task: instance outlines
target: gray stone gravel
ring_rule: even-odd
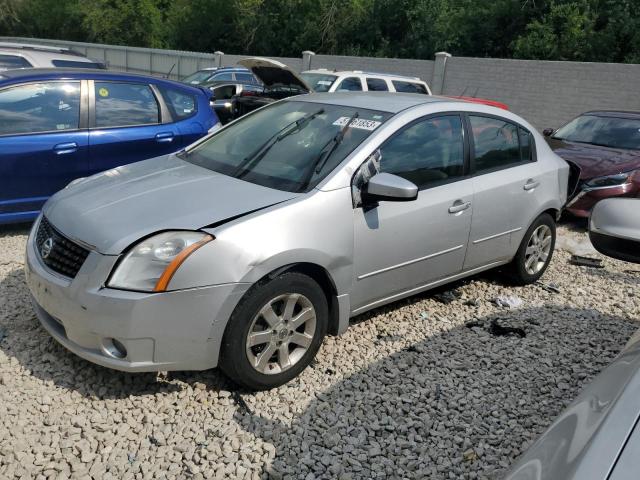
[[[65,351],[40,327],[31,309],[22,269],[26,229],[0,229],[0,478],[87,478],[104,479],[199,478],[238,479],[497,478],[573,398],[615,356],[638,325],[640,310],[640,275],[630,265],[605,258],[602,271],[568,264],[569,253],[559,251],[543,280],[558,287],[561,293],[549,292],[538,285],[519,288],[505,286],[498,274],[487,274],[456,285],[458,295],[425,294],[358,316],[345,336],[326,339],[314,365],[292,383],[272,391],[253,394],[238,391],[216,371],[164,374],[125,374],[95,366]],[[498,307],[494,300],[500,296],[518,296],[525,304],[517,309]],[[579,239],[584,234],[563,230],[563,234]],[[520,332],[498,337],[495,332]]]

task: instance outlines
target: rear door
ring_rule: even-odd
[[[92,79],[89,83],[90,107],[89,121],[90,127],[89,140],[90,162],[89,168],[92,173],[174,152],[180,149],[181,143],[180,133],[174,123],[162,123],[171,117],[159,91],[152,85],[140,82],[100,81]]]
[[[47,198],[76,178],[86,176],[88,171],[87,156],[88,135],[87,126],[86,87],[86,83],[80,80],[34,82],[0,89],[0,223],[10,217],[15,220],[32,218],[39,210]]]
[[[539,165],[536,161],[535,146],[532,135],[523,127],[501,117],[479,114],[468,114],[467,125],[470,132],[474,195],[474,212],[469,245],[464,266],[465,270],[486,265],[509,258],[514,255],[525,232],[542,203],[540,186],[542,179]]]

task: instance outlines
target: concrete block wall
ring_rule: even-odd
[[[476,96],[504,102],[515,112],[524,117],[541,130],[547,127],[558,127],[580,113],[596,109],[619,109],[640,111],[640,64],[564,62],[456,57],[444,52],[435,53],[435,60],[425,60],[319,55],[306,51],[299,57],[288,58],[272,57],[299,71],[315,68],[370,71],[419,77],[428,82],[434,94]],[[0,37],[0,41],[35,43],[71,48],[94,58],[106,61],[112,69],[164,76],[173,68],[170,78],[181,78],[201,68],[213,66],[231,66],[247,56],[228,55],[221,52],[205,53],[96,44],[56,40]]]
[[[443,95],[469,95],[498,100],[507,104],[511,110],[523,116],[540,130],[549,127],[557,128],[582,112],[599,109],[630,110],[640,111],[640,64],[623,64],[518,60],[479,58],[452,57],[446,62]]]

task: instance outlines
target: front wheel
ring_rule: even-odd
[[[261,390],[277,387],[291,380],[305,369],[314,358],[326,334],[328,322],[328,307],[326,298],[320,286],[308,276],[294,272],[287,272],[268,282],[254,286],[240,302],[229,321],[223,340],[220,365],[222,370],[231,380],[248,389]]]
[[[536,282],[545,272],[552,258],[555,246],[556,236],[556,227],[554,219],[548,214],[544,213],[537,218],[529,228],[525,235],[519,248],[512,262],[509,267],[509,273],[514,282],[519,285],[526,285]]]

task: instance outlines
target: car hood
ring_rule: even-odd
[[[195,230],[247,214],[296,197],[297,194],[268,188],[226,176],[192,164],[172,155],[156,158],[120,167],[89,177],[59,192],[48,201],[43,210],[44,215],[63,235],[92,247],[100,253],[111,255],[119,254],[136,241],[155,232],[166,230]]]
[[[633,170],[640,168],[640,151],[612,148],[588,144],[571,142],[551,138],[547,141],[557,155],[568,161],[575,163],[581,170],[580,179],[587,180],[596,177],[621,173]]]
[[[313,92],[313,89],[308,85],[304,79],[288,66],[278,61],[266,58],[256,57],[241,60],[237,63],[248,69],[263,82],[266,87],[271,87],[275,85],[293,85],[304,89],[308,92]]]

